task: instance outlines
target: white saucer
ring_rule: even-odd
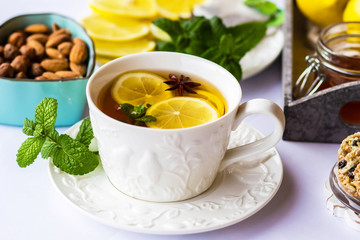
[[[157,203],[138,200],[130,197],[116,190],[108,180],[101,165],[94,171],[83,176],[75,176],[64,173],[57,168],[49,161],[50,178],[59,192],[77,208],[90,217],[104,224],[121,229],[136,232],[155,234],[184,234],[204,232],[221,228],[237,223],[253,215],[267,204],[273,197],[279,188],[283,177],[283,168],[281,159],[276,149],[272,148],[267,152],[253,158],[254,162],[245,161],[241,163],[231,165],[218,175],[210,189],[195,198],[183,201],[171,203]],[[244,123],[231,135],[229,148],[253,141],[262,136],[258,131]],[[72,136],[78,130],[79,124],[76,124],[66,132]]]

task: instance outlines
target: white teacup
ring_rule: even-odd
[[[282,137],[285,121],[283,112],[276,104],[268,100],[262,99],[251,100],[240,105],[242,92],[239,84],[235,77],[222,67],[210,61],[191,55],[169,52],[149,52],[125,56],[110,62],[99,68],[91,77],[87,85],[86,92],[94,134],[98,142],[99,151],[103,167],[109,179],[118,190],[132,197],[144,200],[159,202],[179,201],[199,195],[210,187],[219,171],[223,166],[240,160],[251,155],[266,151],[275,145]],[[228,108],[226,114],[214,121],[194,127],[178,129],[155,129],[136,126],[118,121],[104,114],[97,106],[97,101],[101,89],[121,73],[134,70],[143,70],[153,72],[167,72],[200,77],[215,86],[225,98]],[[247,116],[256,113],[266,114],[273,117],[275,126],[274,131],[266,137],[253,143],[238,147],[227,151],[228,144],[231,131],[237,128],[241,121]]]

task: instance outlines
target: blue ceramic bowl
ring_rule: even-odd
[[[43,80],[39,81],[31,79],[17,79],[0,77],[0,124],[22,126],[25,118],[34,119],[34,111],[36,106],[40,103],[43,98],[48,97],[57,99],[58,103],[58,113],[56,122],[56,126],[69,126],[79,121],[82,117],[86,101],[85,91],[87,82],[94,69],[95,61],[94,44],[82,26],[75,21],[67,17],[51,13],[42,13],[38,14],[30,14],[17,16],[7,21],[0,26],[0,40],[2,44],[6,43],[8,37],[12,32],[22,29],[31,24],[38,23],[47,24],[50,28],[53,22],[57,23],[60,27],[69,29],[72,33],[72,37],[79,37],[87,43],[89,50],[89,56],[87,72],[84,78],[78,79],[54,80]]]

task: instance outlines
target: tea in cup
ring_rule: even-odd
[[[273,147],[282,137],[285,121],[283,112],[275,103],[264,99],[256,99],[240,104],[241,96],[241,88],[235,77],[222,67],[212,62],[196,56],[171,52],[150,52],[130,55],[111,61],[99,68],[88,81],[86,92],[94,135],[97,140],[103,168],[111,183],[121,192],[137,199],[159,202],[167,202],[184,200],[199,195],[210,187],[220,169],[229,164],[240,161],[249,156],[263,152]],[[252,143],[227,150],[231,131],[236,129],[244,118],[257,113],[269,115],[274,119],[275,130],[264,138]],[[123,105],[136,107],[141,106],[155,119],[139,126],[113,115],[108,111],[124,110]],[[159,95],[155,94],[157,90],[134,97],[124,94],[128,90],[135,95],[142,91],[138,87],[141,77],[158,78]],[[179,92],[179,82],[194,82],[182,87],[183,93]],[[140,108],[132,108],[135,113]],[[156,95],[153,101],[148,100]]]

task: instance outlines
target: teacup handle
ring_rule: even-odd
[[[276,104],[269,100],[263,99],[254,99],[240,105],[231,130],[235,130],[246,117],[253,114],[264,114],[268,115],[272,117],[274,121],[275,127],[272,133],[265,137],[254,142],[236,147],[228,150],[227,151],[223,160],[220,166],[219,171],[223,170],[228,166],[236,162],[238,162],[248,157],[265,151],[275,146],[277,142],[281,139],[283,134],[285,123],[285,117],[283,112],[281,108]]]

